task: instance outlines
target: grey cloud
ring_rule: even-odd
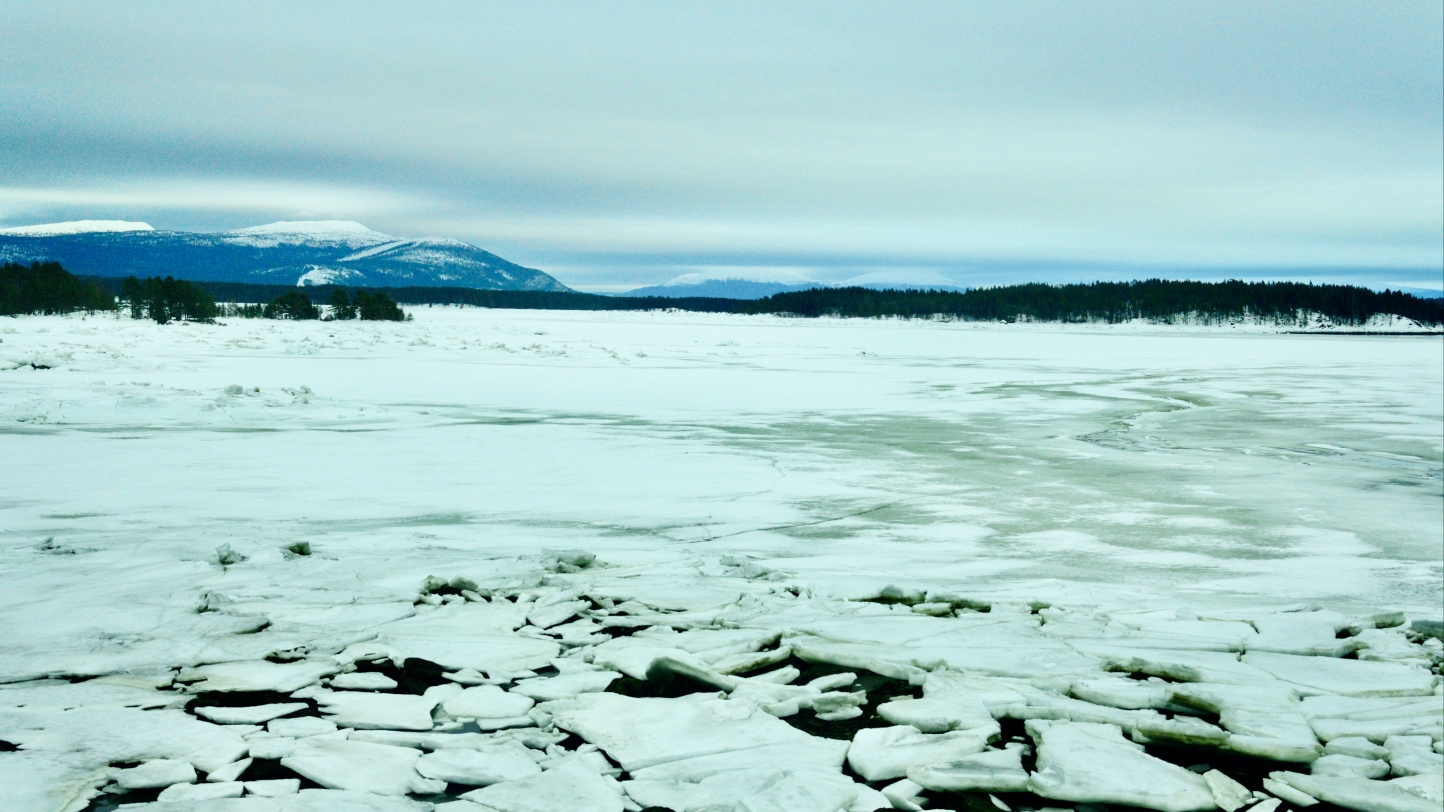
[[[146,193],[106,197],[128,217],[173,227],[226,227],[323,211],[398,233],[446,233],[472,239],[524,261],[553,261],[586,278],[651,280],[674,265],[771,263],[788,258],[863,267],[897,262],[1027,269],[1035,262],[1308,267],[1440,267],[1444,237],[1444,59],[1437,3],[707,4],[247,4],[221,5],[73,3],[10,3],[0,22],[0,153],[0,224],[94,214],[104,191],[143,189]],[[200,191],[229,183],[255,190],[228,210],[223,196]]]

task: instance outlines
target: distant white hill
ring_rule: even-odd
[[[311,235],[362,234],[378,234],[359,222],[338,220],[325,220],[323,221],[283,221],[235,230],[229,233],[244,234],[306,234]]]
[[[764,298],[777,293],[821,287],[832,287],[829,283],[810,278],[794,272],[772,269],[727,268],[716,271],[684,274],[659,285],[638,288],[623,295],[629,296],[694,297],[745,299]]]
[[[116,220],[81,220],[75,221],[17,227],[0,229],[0,234],[40,236],[111,232],[155,231],[148,223]]]
[[[925,290],[929,289],[966,291],[970,287],[934,271],[918,270],[890,270],[874,272],[853,277],[839,284],[844,287],[862,287],[876,289],[918,289]]]

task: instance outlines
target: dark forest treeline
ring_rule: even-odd
[[[37,313],[48,314],[67,313],[82,310],[89,312],[114,310],[116,305],[113,295],[93,282],[72,275],[56,262],[37,262],[29,265],[6,263],[0,266],[0,315],[15,315]]]
[[[137,319],[149,318],[161,324],[176,320],[210,322],[219,314],[214,298],[207,292],[193,283],[168,277],[151,277],[142,279],[132,276],[122,280],[118,294],[121,305],[129,310],[132,317]]]
[[[618,297],[572,292],[491,290],[457,287],[396,287],[356,289],[332,285],[305,286],[217,282],[195,282],[221,302],[264,303],[296,291],[303,291],[315,304],[330,304],[334,291],[368,290],[373,294],[386,294],[393,303],[408,305],[451,304],[507,309],[617,311],[679,309],[692,311],[725,313],[737,311],[738,300],[717,298]],[[116,291],[120,280],[103,277],[88,277],[102,286]]]
[[[617,311],[674,309],[699,312],[859,317],[947,317],[968,320],[1000,321],[1119,322],[1139,318],[1168,322],[1192,318],[1218,322],[1249,316],[1291,324],[1303,313],[1316,312],[1341,324],[1358,325],[1379,314],[1401,315],[1427,325],[1444,326],[1444,299],[1426,299],[1395,291],[1376,292],[1362,287],[1281,282],[1199,282],[1156,280],[1063,285],[1027,284],[974,289],[966,292],[877,290],[861,288],[821,288],[777,294],[757,301],[711,298],[617,297],[571,292],[485,290],[450,287],[399,287],[376,289],[400,304],[454,304],[509,309]],[[282,295],[301,291],[316,304],[326,304],[339,286],[260,285],[200,282],[218,301],[265,302]],[[106,287],[120,280],[95,279]]]
[[[1353,286],[1277,282],[1269,283],[1152,280],[1063,285],[1029,284],[976,289],[961,293],[948,291],[881,291],[859,288],[814,289],[776,294],[766,299],[748,302],[738,312],[789,313],[804,316],[947,316],[971,320],[1017,320],[1114,323],[1137,319],[1176,321],[1191,317],[1216,321],[1251,316],[1288,323],[1303,313],[1318,313],[1342,324],[1360,324],[1376,314],[1394,314],[1435,326],[1444,322],[1444,300],[1425,299],[1394,291],[1377,292]]]

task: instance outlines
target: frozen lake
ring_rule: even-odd
[[[702,658],[724,674],[747,671],[728,657],[756,650],[863,668],[903,681],[942,668],[1012,680],[1033,711],[993,716],[1135,723],[1050,706],[1068,692],[1134,714],[1179,711],[1167,694],[1138,701],[1116,673],[1183,674],[1159,652],[1191,651],[1229,673],[1276,686],[1276,728],[1233,727],[1239,752],[1305,762],[1324,752],[1298,707],[1310,692],[1437,702],[1438,644],[1371,627],[1377,611],[1436,620],[1444,603],[1444,342],[1440,338],[1286,335],[1257,329],[1004,325],[637,313],[584,313],[417,308],[409,323],[227,321],[213,326],[77,316],[0,319],[0,684],[0,711],[0,739],[24,746],[0,759],[14,809],[80,809],[119,764],[185,755],[134,743],[177,739],[176,727],[93,740],[60,724],[75,707],[172,707],[133,714],[150,721],[178,713],[172,681],[211,685],[183,667],[249,662],[230,690],[287,692],[324,705],[352,692],[319,689],[323,676],[390,655],[470,668],[495,683],[631,663],[606,659],[606,624],[710,635],[763,634]],[[635,778],[635,741],[614,738],[604,692],[596,706],[558,710],[556,725],[594,742]],[[859,601],[888,586],[927,602],[927,617]],[[426,577],[469,579],[495,598],[426,595]],[[1394,731],[1437,736],[1437,717],[1408,705]],[[421,718],[448,732],[470,717],[435,700]],[[321,668],[299,683],[275,682],[266,660]],[[322,708],[345,727],[399,729],[359,712]],[[547,550],[590,551],[598,564],[577,574]],[[238,739],[244,718],[217,726],[181,713],[179,723]],[[30,691],[79,697],[40,713]],[[99,682],[57,682],[124,673],[124,697]],[[753,715],[787,716],[786,703],[753,699]],[[414,797],[438,791],[403,764]],[[204,774],[229,763],[186,756]],[[131,716],[86,725],[131,730]],[[1362,646],[1377,663],[1341,661]],[[347,754],[337,788],[357,774]],[[493,620],[461,623],[472,608]]]
[[[858,596],[884,583],[1188,604],[1314,602],[1333,608],[1439,610],[1444,536],[1444,343],[1437,338],[1322,337],[1211,330],[953,324],[664,314],[611,314],[421,308],[407,324],[245,322],[165,326],[102,318],[25,318],[0,322],[0,361],[53,363],[54,368],[0,372],[0,455],[6,460],[0,518],[12,556],[33,537],[140,559],[197,556],[227,542],[246,552],[305,539],[365,572],[367,560],[383,567],[376,577],[419,577],[438,562],[578,545],[614,561],[678,560],[701,554],[745,553],[837,594]]]

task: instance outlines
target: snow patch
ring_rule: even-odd
[[[81,220],[76,221],[16,227],[0,229],[0,235],[49,236],[89,233],[149,231],[155,230],[151,225],[141,222],[114,220]]]

